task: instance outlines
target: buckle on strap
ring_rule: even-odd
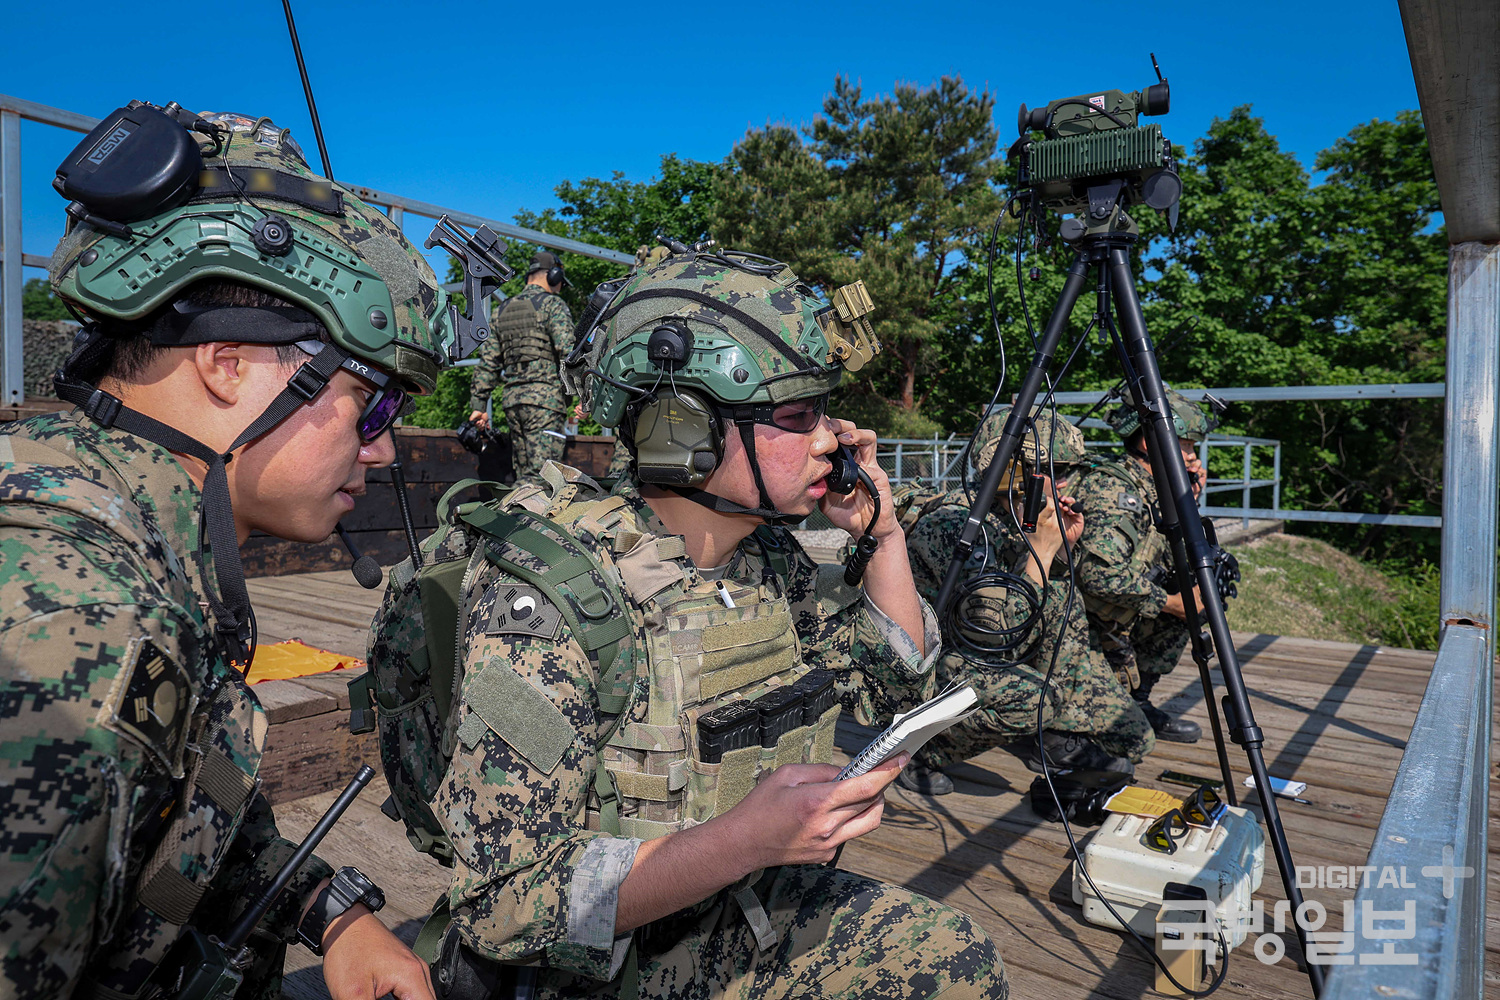
[[[101,389],[95,388],[83,409],[86,415],[104,428],[111,428],[123,407],[122,401]]]
[[[304,362],[287,382],[287,390],[295,394],[305,402],[311,402],[326,386],[331,379],[314,368],[311,362]]]

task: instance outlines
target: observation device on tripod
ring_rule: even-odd
[[[1105,90],[1057,100],[1029,111],[1023,104],[1017,121],[1021,135],[1009,152],[1019,167],[1022,188],[1006,206],[1019,205],[1023,236],[1027,226],[1050,243],[1049,212],[1061,216],[1056,236],[1075,253],[1060,297],[1046,323],[978,490],[938,593],[935,610],[945,616],[1001,483],[1028,429],[1039,393],[1045,406],[1055,389],[1051,368],[1075,304],[1090,282],[1096,295],[1095,322],[1107,332],[1117,351],[1129,398],[1140,415],[1160,507],[1160,527],[1171,546],[1191,636],[1227,790],[1233,786],[1208,665],[1210,650],[1202,635],[1194,594],[1202,595],[1204,614],[1225,682],[1223,705],[1230,739],[1244,748],[1258,788],[1271,787],[1262,751],[1264,734],[1255,723],[1219,594],[1217,546],[1209,540],[1182,457],[1153,342],[1148,335],[1131,268],[1129,253],[1140,240],[1140,227],[1128,210],[1141,206],[1161,212],[1174,229],[1182,187],[1169,144],[1156,124],[1140,125],[1140,118],[1167,112],[1171,93],[1153,54],[1158,83],[1133,93]],[[1302,899],[1274,795],[1260,796],[1266,824],[1288,900],[1300,912]],[[1309,962],[1307,969],[1315,995],[1322,992],[1322,970]],[[1307,955],[1306,931],[1298,923],[1297,934]],[[1223,980],[1223,963],[1209,993]]]

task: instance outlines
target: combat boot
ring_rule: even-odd
[[[1023,761],[1028,769],[1037,774],[1043,773],[1041,749],[1045,749],[1047,764],[1053,770],[1089,770],[1118,772],[1133,775],[1134,765],[1126,758],[1113,756],[1080,734],[1044,730],[1040,749],[1034,736],[1029,736],[1004,747]]]
[[[1149,697],[1156,682],[1161,675],[1142,673],[1140,685],[1132,692],[1132,696],[1142,710],[1159,740],[1182,743],[1195,743],[1202,737],[1201,725],[1189,720],[1174,717],[1151,703]]]
[[[952,780],[939,768],[920,756],[915,756],[902,770],[895,782],[903,788],[926,796],[939,796],[951,793],[955,789]]]

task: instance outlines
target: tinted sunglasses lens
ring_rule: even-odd
[[[406,403],[406,394],[403,390],[392,387],[388,387],[379,391],[368,403],[361,417],[359,432],[364,441],[369,442],[378,437],[390,427],[401,413]]]
[[[1223,803],[1216,792],[1210,786],[1201,786],[1184,805],[1183,812],[1187,821],[1195,825],[1210,826],[1215,824],[1224,808]]]
[[[1172,809],[1153,822],[1147,829],[1143,836],[1146,846],[1161,853],[1172,854],[1176,849],[1176,839],[1182,837],[1187,832],[1187,824],[1182,813],[1176,809]]]
[[[808,433],[815,429],[821,421],[826,408],[827,396],[821,396],[814,399],[803,399],[779,405],[772,412],[771,423],[781,429],[797,433]]]

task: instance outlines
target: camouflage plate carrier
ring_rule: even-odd
[[[512,671],[489,669],[470,683],[470,715],[463,726],[451,724],[463,684],[462,628],[482,592],[480,567],[489,560],[519,587],[539,589],[568,623],[575,640],[601,660],[600,710],[618,718],[601,750],[586,825],[613,835],[650,839],[703,822],[739,803],[762,774],[785,763],[830,762],[838,710],[831,673],[804,665],[787,601],[770,575],[755,588],[704,581],[689,588],[685,547],[680,537],[643,535],[627,527],[626,502],[570,468],[551,463],[544,467],[544,484],[519,487],[490,502],[453,505],[454,497],[474,481],[458,484],[438,503],[440,529],[423,544],[427,564],[414,574],[409,559],[393,569],[386,600],[373,626],[369,673],[351,684],[352,731],[369,733],[378,723],[381,754],[392,794],[384,810],[405,823],[413,846],[451,866],[454,852],[431,808],[457,742],[478,740],[465,726],[489,726],[531,760],[557,759],[570,737],[524,717],[515,707],[538,699],[538,692]],[[755,535],[780,577],[787,559],[774,532],[761,528]],[[642,692],[649,699],[641,721],[626,721]],[[631,604],[644,611],[644,635],[633,633]],[[391,656],[387,636],[397,639],[409,656]],[[497,614],[513,609],[502,584]]]

